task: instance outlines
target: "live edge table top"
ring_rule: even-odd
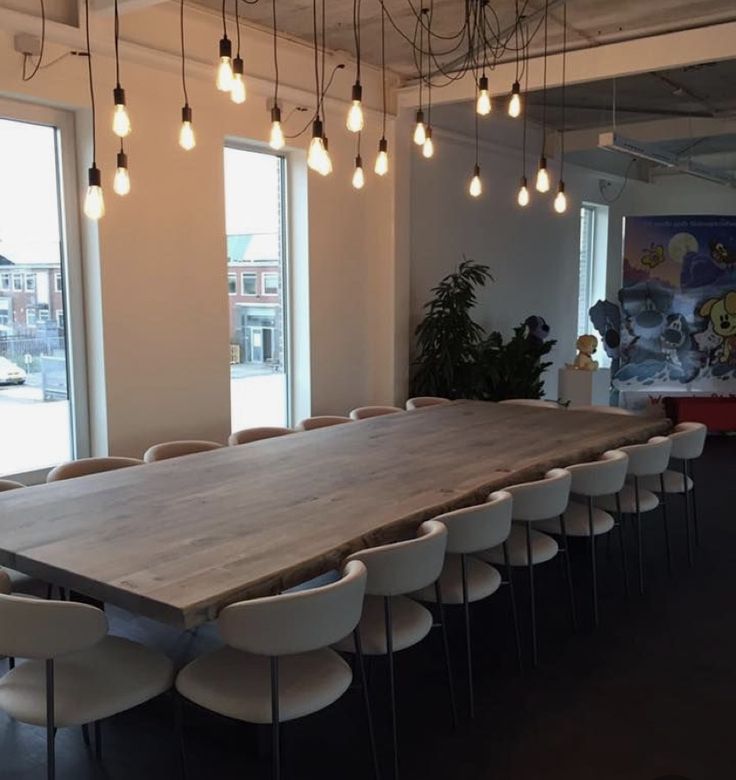
[[[331,427],[0,494],[0,563],[140,614],[187,628],[214,618],[222,607],[239,599],[273,593],[335,567],[352,551],[410,535],[419,523],[444,511],[483,501],[490,491],[541,476],[548,469],[593,459],[607,449],[643,441],[670,428],[669,420],[463,401]]]

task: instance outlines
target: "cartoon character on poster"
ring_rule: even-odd
[[[736,217],[704,216],[636,217],[625,219],[623,286],[619,292],[620,330],[619,364],[612,379],[618,390],[638,390],[725,393],[736,392]]]

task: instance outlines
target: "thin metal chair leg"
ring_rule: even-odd
[[[589,539],[591,562],[592,601],[593,618],[594,626],[599,626],[599,620],[597,582],[597,571],[596,550],[593,515],[593,499],[591,495],[588,498],[588,515]]]
[[[638,561],[639,565],[639,580],[640,594],[644,595],[644,560],[643,539],[641,518],[640,497],[638,476],[634,477],[635,499],[635,513],[637,528]]]
[[[9,657],[8,658],[8,669],[12,671],[15,667],[15,658],[11,656]]]
[[[82,724],[81,728],[82,732],[83,742],[88,749],[90,746],[90,740],[89,729],[87,724]]]
[[[472,652],[469,605],[467,583],[466,558],[466,554],[461,554],[461,568],[462,590],[465,630],[465,635],[467,662],[467,666],[469,693],[469,714],[472,719],[474,716],[474,694],[472,664]]]
[[[624,582],[625,595],[628,599],[630,594],[629,587],[628,565],[627,556],[624,523],[624,519],[621,507],[620,495],[618,492],[616,495],[617,519],[618,531],[622,563],[622,571]]]
[[[278,657],[272,656],[270,660],[271,694],[272,728],[272,776],[273,780],[280,780],[280,731],[279,708],[279,694]]]
[[[697,496],[694,472],[694,466],[692,461],[686,461],[686,467],[692,483],[691,496],[692,505],[693,523],[696,547],[700,547],[700,537],[697,504]]]
[[[380,780],[380,770],[377,753],[372,717],[367,680],[365,670],[363,652],[359,628],[357,625],[353,632],[353,637],[355,648],[355,661],[363,694],[371,756],[373,764],[375,780]]]
[[[393,751],[393,768],[394,780],[398,780],[399,776],[398,753],[398,741],[396,707],[395,684],[393,648],[391,601],[387,595],[384,599],[384,613],[387,655],[388,661],[392,735]]]
[[[523,656],[520,633],[517,608],[515,592],[513,580],[512,569],[508,552],[508,544],[505,540],[503,544],[504,563],[510,596],[512,616],[519,670],[523,674]]]
[[[537,667],[538,661],[537,636],[536,625],[535,596],[533,562],[531,536],[531,525],[528,521],[526,524],[526,540],[527,562],[530,590],[530,614],[532,642],[532,661],[533,667]]]
[[[46,688],[46,729],[47,751],[47,776],[48,780],[54,780],[55,776],[55,712],[54,689],[54,663],[53,659],[47,659],[45,666]]]
[[[449,644],[441,587],[439,579],[435,583],[435,598],[437,603],[446,669],[451,710],[453,728],[457,729],[458,724],[454,684],[452,672]]]
[[[673,572],[672,565],[672,561],[669,526],[667,507],[667,495],[665,491],[664,473],[661,473],[659,478],[663,525],[664,527],[665,542],[667,561],[668,573],[671,577]]]
[[[577,632],[577,623],[575,599],[571,563],[569,549],[569,542],[566,530],[566,525],[564,513],[560,517],[560,524],[561,534],[564,546],[564,551],[565,572],[568,588],[571,617],[571,622],[573,631]]]
[[[102,736],[101,721],[94,721],[94,730],[95,752],[95,757],[98,762],[102,762]]]
[[[687,484],[688,478],[686,461],[682,461],[682,480],[683,498],[685,506],[686,540],[689,567],[693,566],[693,553],[691,535],[691,508],[690,497]]]
[[[176,740],[178,744],[178,755],[180,766],[180,775],[183,780],[186,780],[187,776],[186,746],[184,732],[183,703],[182,698],[175,689],[172,690],[174,710],[174,723]]]

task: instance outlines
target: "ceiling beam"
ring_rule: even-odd
[[[575,50],[567,53],[566,72],[566,84],[572,85],[635,75],[736,58],[736,22],[728,22],[688,30],[668,33]],[[473,101],[476,95],[476,85],[471,73],[466,73],[463,77],[445,87],[433,89],[433,103],[437,104]],[[488,73],[492,94],[508,94],[515,77],[516,67],[514,62],[498,64],[494,71]],[[561,86],[562,68],[562,54],[548,56],[547,71],[547,87],[552,88]],[[543,89],[543,57],[535,57],[528,62],[529,74],[528,86],[530,91]],[[419,85],[410,85],[399,91],[399,105],[403,108],[415,108],[419,102]]]

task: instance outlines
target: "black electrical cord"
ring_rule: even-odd
[[[221,9],[221,14],[223,26],[223,38],[226,39],[228,38],[227,34],[226,13],[226,0],[222,0]]]
[[[542,157],[545,153],[547,125],[546,119],[547,113],[547,70],[548,48],[548,6],[549,0],[545,0],[544,27],[544,46],[543,69],[543,101],[542,124]]]
[[[26,73],[26,67],[27,61],[30,55],[24,54],[23,60],[22,79],[25,82],[32,80],[37,74],[41,66],[44,54],[46,34],[46,17],[44,0],[40,0],[41,16],[41,40],[39,56],[38,60],[32,72],[28,76]]]
[[[560,183],[564,178],[565,147],[566,125],[566,53],[567,31],[567,3],[565,2],[563,6],[563,40],[562,63],[562,82],[561,89],[562,111],[561,144],[560,167]]]
[[[188,107],[188,95],[186,82],[185,61],[185,45],[184,22],[184,0],[180,0],[180,32],[181,54],[181,75],[183,92],[185,107]]]
[[[381,16],[381,58],[382,80],[382,139],[385,139],[386,129],[387,101],[386,90],[386,75],[385,52],[385,25],[386,13],[383,1],[381,0],[382,11]]]
[[[92,62],[92,52],[90,42],[89,9],[89,0],[85,0],[85,23],[86,37],[88,74],[92,121],[92,168],[96,168],[96,108],[94,90]]]
[[[276,0],[272,0],[273,37],[273,55],[275,80],[274,89],[274,106],[278,107],[279,74],[278,51]]]
[[[240,59],[241,47],[241,35],[239,13],[239,0],[235,0],[235,11],[236,33],[236,42],[237,40],[236,49],[236,57]]]
[[[119,15],[118,0],[114,0],[114,46],[115,58],[116,80],[116,86],[120,89],[120,75],[119,52]]]

